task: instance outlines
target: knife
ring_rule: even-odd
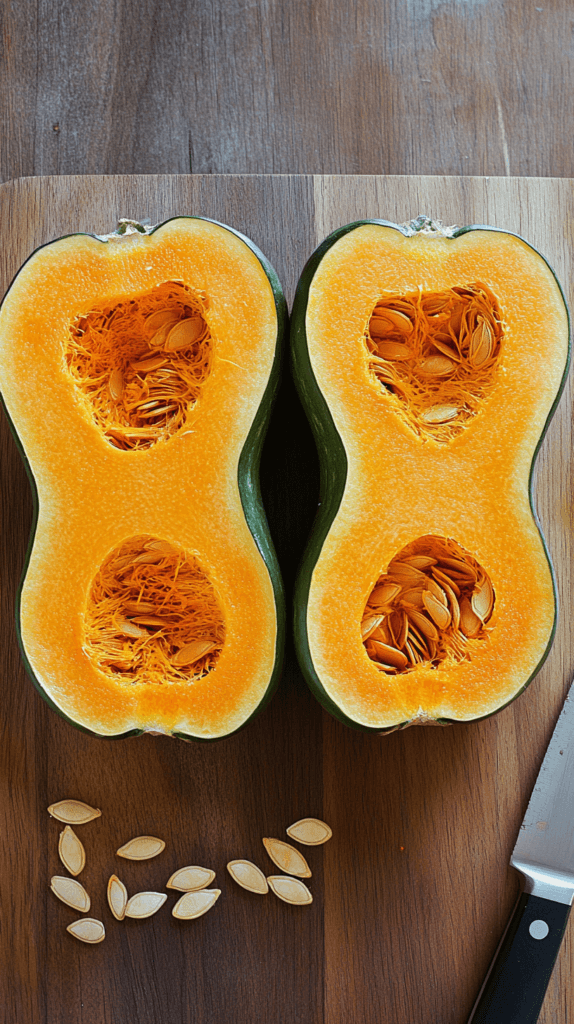
[[[545,755],[510,861],[523,877],[523,888],[467,1023],[471,1024],[533,1024],[537,1021],[567,923],[574,897],[574,682],[568,693]]]

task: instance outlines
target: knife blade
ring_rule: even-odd
[[[510,861],[511,865],[522,875],[523,888],[471,1013],[466,1024],[533,1024],[537,1021],[564,933],[574,898],[574,682],[569,690],[542,763]]]

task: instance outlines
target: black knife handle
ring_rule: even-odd
[[[572,907],[522,892],[492,963],[467,1024],[536,1024]]]

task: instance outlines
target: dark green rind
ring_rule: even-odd
[[[347,459],[342,440],[336,428],[329,408],[313,372],[308,351],[305,321],[309,292],[314,276],[325,254],[344,235],[361,226],[373,224],[394,229],[407,236],[411,233],[403,226],[378,218],[353,222],[338,229],[326,238],[307,261],[297,285],[291,321],[291,357],[296,386],[313,432],[320,458],[320,504],[310,538],[299,570],[294,597],[294,639],[298,660],[305,679],[314,696],[331,715],[347,726],[358,731],[380,735],[406,728],[411,724],[411,719],[387,728],[367,726],[348,717],[326,692],[317,673],[310,653],[307,626],[307,604],[312,575],[324,543],[341,503],[345,488],[347,472]],[[531,513],[540,536],[552,580],[555,613],[551,634],[543,656],[521,689],[496,710],[471,721],[488,718],[507,707],[523,692],[538,673],[548,656],[556,633],[558,610],[558,596],[554,571],[537,512],[534,506],[533,477],[536,459],[566,383],[571,359],[571,318],[562,287],[552,266],[531,244],[515,233],[483,225],[469,225],[455,230],[451,237],[456,238],[470,231],[478,230],[513,235],[529,247],[547,265],[555,279],[563,301],[568,321],[568,352],[563,374],[556,396],[544,425],[532,459],[528,484],[528,494]],[[446,725],[462,722],[454,719],[436,719],[437,724]]]
[[[280,379],[283,347],[288,324],[288,314],[286,302],[279,279],[273,267],[257,246],[248,238],[237,230],[210,218],[189,216],[172,218],[155,226],[148,234],[152,234],[174,220],[203,220],[215,224],[241,239],[255,255],[261,264],[271,287],[277,315],[277,339],[273,364],[265,391],[240,456],[238,468],[238,485],[243,509],[248,526],[268,570],[273,588],[277,618],[277,633],[274,668],[266,691],[258,706],[240,727],[222,736],[206,737],[177,732],[171,733],[174,737],[193,742],[215,742],[226,738],[244,729],[270,701],[277,687],[281,673],[285,641],[286,619],[284,590],[279,565],[269,530],[261,494],[259,471],[262,449]],[[22,591],[33,547],[39,512],[38,494],[35,479],[22,443],[0,393],[0,402],[24,464],[31,487],[33,502],[33,521],[16,600],[16,631],[23,663],[36,689],[51,709],[81,732],[100,739],[113,740],[125,739],[145,734],[145,729],[134,729],[120,734],[108,735],[93,731],[66,715],[54,702],[38,680],[28,660],[21,637],[20,616]],[[28,258],[16,274],[7,291],[6,296],[22,269],[37,252],[64,238],[82,236],[91,237],[107,245],[107,241],[87,232],[70,233],[38,247]]]

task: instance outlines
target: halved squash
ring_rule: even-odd
[[[234,230],[203,218],[181,217],[148,230],[125,222],[112,236],[70,235],[38,249],[17,275],[0,310],[0,382],[4,402],[33,483],[37,516],[19,601],[18,626],[25,663],[42,696],[70,722],[97,736],[118,737],[150,731],[194,739],[218,739],[242,727],[269,700],[278,678],[284,637],[282,584],[261,501],[258,472],[262,444],[279,375],[280,343],[286,319],[285,301],[275,272],[254,244]]]
[[[322,472],[321,507],[296,586],[295,637],[301,667],[314,693],[329,711],[351,727],[383,732],[411,724],[474,720],[494,713],[514,699],[534,676],[548,653],[555,626],[555,587],[547,552],[532,509],[531,480],[534,459],[564,382],[569,355],[569,318],[562,290],[548,264],[529,244],[512,234],[485,227],[445,229],[422,217],[404,227],[373,220],[348,225],[333,233],[312,255],[299,282],[292,319],[292,348],[296,381],[320,450]]]

